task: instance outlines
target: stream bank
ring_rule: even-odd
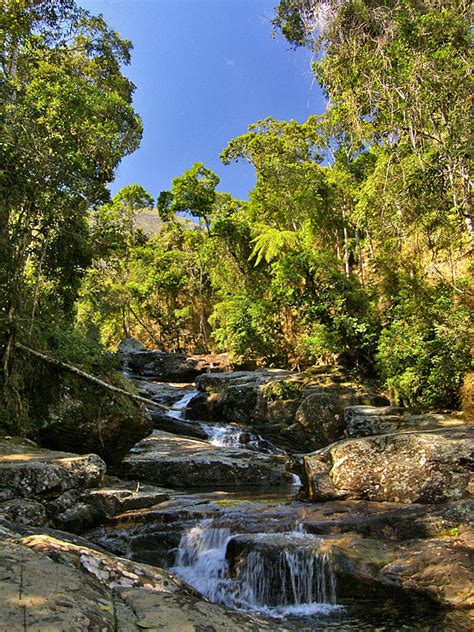
[[[142,365],[147,375],[132,375],[129,361],[126,368],[139,393],[176,409],[165,413],[150,408],[154,432],[139,442],[112,472],[122,478],[107,478],[105,464],[98,457],[57,454],[7,442],[0,467],[4,471],[2,504],[4,558],[10,574],[3,588],[23,582],[10,561],[20,554],[26,575],[34,572],[30,556],[75,570],[73,585],[93,583],[105,602],[92,608],[85,594],[80,622],[89,618],[89,627],[67,628],[134,630],[141,620],[159,630],[167,611],[166,629],[218,630],[283,629],[472,630],[472,501],[470,483],[472,427],[457,416],[417,416],[400,409],[390,409],[378,394],[371,394],[371,404],[347,397],[347,384],[340,394],[332,383],[330,393],[301,376],[276,371],[205,373],[195,383],[167,381],[161,353],[159,374],[155,380],[150,363]],[[270,409],[293,409],[290,435],[275,430],[272,416],[249,416],[248,424],[241,421],[249,399],[262,409],[261,392],[271,388]],[[68,606],[57,605],[31,580],[29,592],[41,597],[42,608],[29,601],[23,604],[31,628],[62,617]],[[323,434],[337,427],[339,441],[307,454],[296,441],[301,419],[312,419],[303,445],[319,445]],[[216,417],[210,383],[218,384],[217,399],[226,402],[229,417]],[[108,629],[110,611],[121,625]],[[319,418],[324,430],[311,431]],[[233,414],[229,409],[231,399],[239,404]],[[402,497],[399,489],[410,489],[412,493]],[[12,613],[10,630],[18,629]],[[82,533],[77,540],[65,531]],[[290,455],[284,450],[291,436]],[[25,488],[24,481],[37,481]],[[14,490],[9,481],[19,481]]]

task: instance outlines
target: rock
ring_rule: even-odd
[[[0,504],[0,518],[7,521],[21,525],[42,526],[47,523],[47,517],[44,505],[37,501],[25,499],[15,499]]]
[[[272,577],[272,568],[280,578],[287,568],[284,562],[292,553],[300,558],[300,567],[305,568],[304,560],[315,560],[314,580],[316,585],[318,572],[326,574],[326,584],[330,584],[330,574],[333,574],[337,588],[337,599],[340,604],[346,599],[381,599],[385,601],[396,598],[403,602],[426,599],[447,607],[474,608],[474,568],[473,531],[459,537],[448,537],[436,539],[415,540],[404,546],[374,538],[365,538],[353,533],[320,537],[301,534],[297,537],[291,534],[246,534],[233,537],[228,543],[226,556],[230,565],[231,575],[238,576],[250,554],[259,556],[258,565],[266,569],[267,576]],[[283,585],[279,582],[270,588],[279,594]]]
[[[185,383],[193,382],[197,376],[204,372],[218,370],[222,371],[229,367],[227,354],[200,356],[189,356],[179,353],[168,353],[160,351],[148,351],[137,351],[122,354],[122,362],[128,371],[141,378],[151,378],[158,381]]]
[[[388,406],[383,407],[365,406],[358,405],[344,408],[344,418],[345,436],[352,438],[383,434],[400,431],[441,429],[458,426],[463,420],[460,414],[443,414],[429,413],[421,415],[412,414],[408,409]]]
[[[48,500],[59,496],[70,489],[83,489],[100,485],[106,470],[104,462],[95,454],[84,455],[80,456],[66,453],[34,448],[28,445],[9,442],[0,442],[0,483],[1,497],[6,499],[16,497]]]
[[[54,400],[48,403],[47,409],[41,421],[40,435],[42,444],[51,449],[77,452],[81,453],[94,452],[98,454],[109,464],[115,464],[121,461],[135,443],[151,432],[152,426],[150,416],[142,404],[124,395],[111,392],[72,374],[59,378]]]
[[[160,382],[154,382],[136,379],[132,379],[133,384],[137,389],[139,395],[153,400],[153,401],[167,405],[172,405],[181,399],[185,395],[194,390],[194,384],[172,384]]]
[[[304,492],[310,500],[317,501],[340,498],[357,498],[378,501],[437,503],[469,497],[472,492],[472,453],[474,446],[474,426],[465,424],[457,427],[428,432],[416,432],[381,435],[363,438],[343,440],[317,452],[303,456],[303,480]]]
[[[280,447],[290,451],[311,451],[343,438],[345,429],[344,408],[355,404],[387,404],[388,400],[379,395],[368,392],[346,380],[341,372],[333,371],[321,372],[316,375],[292,373],[288,371],[261,369],[255,371],[242,371],[227,373],[203,374],[196,379],[196,386],[203,394],[190,401],[187,418],[218,422],[233,422],[243,425],[250,425],[259,433]]]
[[[474,608],[474,532],[470,531],[459,536],[440,539],[430,539],[414,542],[405,548],[398,551],[395,559],[381,569],[379,577],[382,582],[404,590],[408,592],[414,590],[425,595],[442,604],[458,608]]]
[[[145,482],[175,488],[189,487],[196,488],[202,487],[217,488],[242,485],[253,486],[270,486],[288,484],[293,480],[285,470],[285,462],[282,457],[275,455],[259,454],[253,451],[237,448],[218,448],[207,442],[178,436],[155,430],[152,435],[140,442],[123,462],[120,468],[120,474],[128,478],[133,478]]]
[[[133,483],[117,480],[117,484],[112,487],[104,487],[97,489],[88,490],[83,497],[87,503],[103,516],[108,518],[126,511],[135,510],[139,510],[148,508],[168,500],[171,490],[137,483]]]
[[[170,416],[163,411],[152,411],[151,414],[153,425],[155,429],[160,430],[174,434],[187,436],[205,440],[207,439],[207,435],[200,425],[192,422]]]
[[[0,516],[17,524],[40,526],[51,524],[76,531],[95,525],[100,517],[93,507],[83,502],[82,496],[88,490],[101,484],[105,473],[105,463],[97,455],[91,454],[82,456],[36,448],[29,444],[3,440],[0,444],[0,497],[6,502],[0,503]]]
[[[37,448],[28,443],[20,443],[13,441],[2,441],[0,445],[0,518],[19,524],[36,526],[51,525],[76,533],[92,527],[117,514],[132,510],[141,510],[158,504],[169,498],[170,490],[143,485],[137,482],[125,481],[109,477],[105,480],[105,463],[96,455],[81,456]]]
[[[69,630],[88,632],[108,632],[147,629],[162,629],[174,632],[185,630],[229,630],[254,632],[271,628],[263,621],[233,612],[223,607],[208,603],[193,590],[169,573],[160,569],[113,556],[84,545],[46,535],[30,535],[18,539],[14,532],[2,528],[0,547],[0,598],[2,605],[2,628],[11,632],[21,632],[26,629],[54,632]]]
[[[344,409],[352,404],[358,403],[360,397],[353,391],[346,391],[342,390],[331,392],[327,391],[313,392],[304,397],[296,413],[295,418],[296,423],[300,425],[306,430],[310,432],[312,437],[312,442],[315,447],[322,447],[334,442],[343,437],[344,429]]]

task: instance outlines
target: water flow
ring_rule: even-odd
[[[188,530],[183,534],[178,548],[175,565],[171,570],[177,575],[196,589],[213,602],[222,603],[227,603],[226,595],[228,591],[229,579],[228,565],[226,561],[226,553],[227,545],[231,537],[230,529],[210,527],[212,521],[203,521],[201,524]]]
[[[276,613],[307,614],[311,611],[320,611],[336,604],[336,589],[334,573],[327,554],[315,553],[312,549],[304,548],[290,551],[286,549],[281,551],[274,557],[268,558],[259,551],[254,550],[245,558],[237,574],[237,580],[240,586],[240,599],[252,609],[265,608]]]
[[[243,555],[231,573],[226,557],[227,545],[233,536],[228,528],[215,528],[209,519],[184,533],[179,544],[175,565],[172,571],[195,588],[211,601],[242,610],[263,612],[271,616],[300,615],[329,612],[336,605],[336,592],[335,575],[328,555],[315,551],[318,541],[316,537],[308,536],[304,545],[292,546],[294,533],[288,534],[288,546],[277,548],[271,546],[271,534],[268,535],[270,545]],[[258,541],[265,542],[266,536],[262,534]]]
[[[271,454],[281,454],[285,452],[278,448],[268,441],[256,433],[237,426],[212,424],[201,423],[201,427],[207,435],[209,442],[218,447],[222,447],[243,448],[259,452]]]
[[[241,428],[229,426],[222,426],[207,424],[202,424],[202,428],[207,435],[210,442],[214,445],[220,447],[243,447],[242,439],[244,432]]]
[[[198,393],[197,391],[191,391],[184,394],[182,398],[180,399],[172,406],[173,410],[168,411],[167,416],[177,419],[183,419],[184,412],[187,407],[189,403]]]

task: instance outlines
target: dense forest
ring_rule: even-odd
[[[327,95],[327,111],[302,123],[269,118],[250,123],[247,133],[230,140],[220,155],[224,165],[246,160],[255,168],[256,184],[246,201],[218,191],[219,177],[200,162],[173,178],[168,191],[150,192],[133,183],[111,198],[107,188],[121,159],[139,146],[143,126],[132,105],[134,86],[121,71],[130,61],[131,43],[119,37],[100,17],[92,16],[71,0],[4,0],[0,31],[2,127],[0,181],[0,317],[1,391],[0,414],[6,429],[28,433],[28,392],[34,365],[24,348],[34,349],[98,375],[112,375],[113,363],[109,354],[124,337],[135,337],[152,347],[168,351],[230,352],[236,363],[304,370],[319,364],[337,364],[384,387],[395,401],[425,409],[459,408],[463,381],[471,366],[472,182],[471,177],[472,45],[469,18],[471,3],[465,0],[282,0],[275,9],[274,27],[293,47],[308,46],[314,53],[312,71]]]

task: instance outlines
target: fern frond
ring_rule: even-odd
[[[268,264],[275,259],[282,253],[286,251],[295,249],[298,241],[298,234],[294,231],[282,231],[274,227],[263,226],[260,234],[252,240],[254,247],[249,259],[250,260],[256,257],[255,266],[259,265],[263,258]]]

